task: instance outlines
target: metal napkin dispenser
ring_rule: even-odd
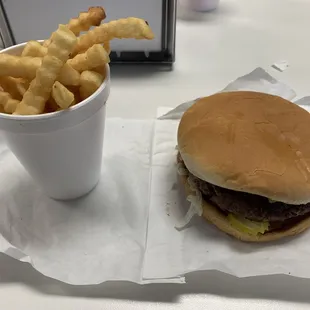
[[[85,11],[89,6],[102,5],[105,9],[107,13],[107,18],[105,22],[116,19],[131,16],[135,16],[145,19],[151,27],[155,35],[155,39],[151,41],[130,39],[126,40],[118,40],[116,39],[111,42],[111,59],[112,63],[142,63],[165,64],[172,64],[175,59],[176,5],[176,0],[102,0],[98,1],[94,4],[93,0],[12,0],[0,0],[0,34],[5,47],[31,40],[36,40],[48,38],[52,32],[56,29],[58,24],[65,23],[71,18],[78,15],[79,11]]]

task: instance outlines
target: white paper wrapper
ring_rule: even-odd
[[[186,103],[167,113],[167,109],[159,109],[159,115],[165,115],[156,122],[153,150],[149,226],[146,255],[144,269],[144,278],[155,279],[153,278],[173,277],[200,270],[217,270],[240,277],[274,274],[285,274],[300,277],[310,277],[309,263],[310,259],[310,231],[295,238],[288,238],[281,241],[267,244],[252,244],[240,242],[223,233],[199,216],[194,216],[186,228],[180,231],[175,228],[184,218],[189,209],[189,205],[178,179],[176,161],[176,136],[178,124],[178,120],[191,103]],[[290,88],[276,81],[260,68],[230,84],[223,90],[247,90],[260,91],[278,95],[291,100],[295,97],[295,93]],[[298,102],[305,107],[310,103],[310,98]]]
[[[199,217],[194,218],[188,229],[179,231],[174,228],[184,217],[188,208],[177,181],[175,158],[176,133],[178,122],[184,111],[192,103],[184,104],[165,116],[166,120],[156,121],[155,136],[153,142],[154,120],[142,121],[114,119],[108,119],[105,138],[102,177],[100,184],[90,195],[72,202],[58,202],[47,198],[33,183],[31,179],[5,145],[0,135],[0,251],[18,260],[31,263],[37,270],[47,276],[72,284],[95,284],[110,280],[125,280],[140,283],[184,283],[184,274],[193,270],[215,269],[240,276],[281,273],[310,277],[310,272],[307,268],[310,255],[308,243],[309,234],[305,234],[291,241],[261,246],[252,246],[233,240],[206,223]],[[258,69],[229,85],[225,90],[240,89],[252,89],[279,94],[291,100],[295,93],[288,87],[276,81],[262,69]],[[151,161],[152,163],[152,190],[149,191]],[[310,100],[302,100],[301,103],[306,107]]]
[[[260,92],[267,93],[275,95],[280,96],[288,100],[292,100],[296,95],[295,91],[283,83],[276,80],[263,69],[261,68],[257,68],[250,73],[240,77],[226,86],[221,92],[226,92],[240,90],[247,90]],[[184,103],[180,105],[174,109],[159,117],[159,119],[180,119],[185,111],[195,102],[195,99],[194,100]]]
[[[94,191],[84,198],[69,202],[62,202],[49,199],[38,189],[23,168],[4,144],[0,136],[0,169],[1,173],[0,184],[0,251],[19,260],[30,262],[35,269],[47,276],[72,284],[95,284],[110,280],[126,280],[140,283],[142,279],[142,268],[145,249],[148,211],[148,200],[150,161],[150,152],[153,129],[153,121],[126,121],[119,119],[108,119],[104,145],[104,155],[102,175],[101,181]]]

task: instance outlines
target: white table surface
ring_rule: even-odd
[[[215,92],[240,75],[247,73],[259,66],[269,70],[271,74],[292,86],[300,96],[310,94],[310,43],[309,39],[310,19],[310,0],[222,0],[219,11],[209,14],[189,14],[180,10],[177,28],[177,44],[176,48],[177,60],[172,71],[151,67],[113,67],[112,78],[112,91],[109,103],[109,116],[117,116],[129,118],[151,118],[155,116],[157,107],[162,106],[173,107],[184,101]],[[239,279],[216,272],[195,273],[187,276],[187,285],[152,285],[140,286],[129,283],[107,283],[96,286],[73,287],[45,277],[36,272],[29,264],[19,262],[0,254],[0,309],[10,310],[17,309],[63,309],[86,310],[113,309],[121,310],[176,309],[210,309],[214,310],[271,309],[310,309],[310,280],[282,276],[262,277]],[[287,60],[290,66],[285,72],[281,73],[271,69],[270,65],[279,60]]]

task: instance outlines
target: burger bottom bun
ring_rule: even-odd
[[[249,242],[265,242],[278,240],[285,237],[294,236],[301,233],[310,227],[310,216],[302,220],[293,226],[292,226],[286,230],[285,229],[273,231],[268,233],[262,234],[256,236],[247,234],[238,230],[231,226],[226,216],[216,207],[204,200],[202,200],[203,206],[203,217],[222,231],[242,241]],[[184,175],[180,175],[181,181],[184,184],[186,195],[187,196],[196,194],[191,190],[188,182],[187,181],[188,176]]]

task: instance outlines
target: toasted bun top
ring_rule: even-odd
[[[199,100],[190,108],[186,111],[181,120],[178,131],[178,147],[185,164],[189,171],[199,178],[215,185],[233,190],[256,194],[278,201],[290,204],[302,204],[310,202],[310,114],[298,106],[282,98],[266,94],[246,91],[219,93]]]

